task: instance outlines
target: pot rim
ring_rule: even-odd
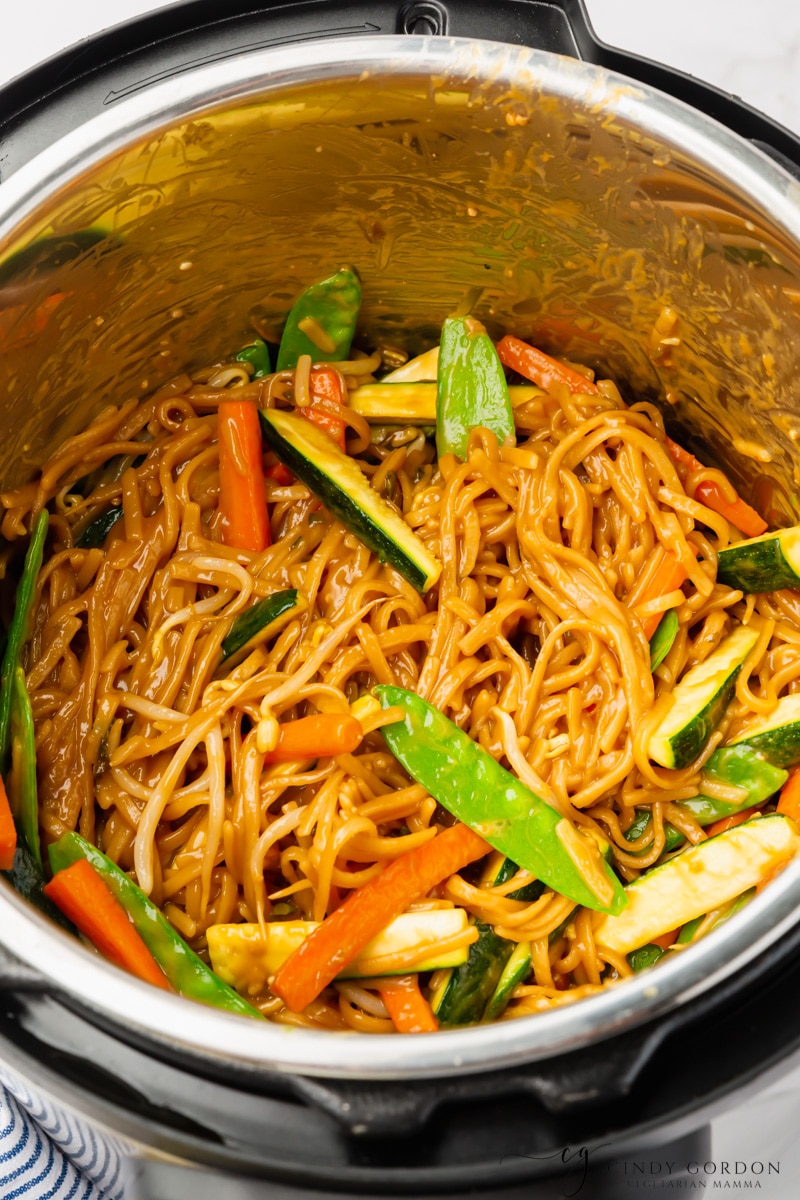
[[[35,911],[4,882],[0,886],[0,945],[41,974],[54,990],[92,1016],[154,1046],[254,1074],[265,1070],[354,1079],[408,1079],[485,1071],[572,1051],[654,1019],[720,983],[774,943],[797,922],[800,911],[800,860],[795,861],[741,913],[687,953],[678,953],[657,968],[581,1001],[538,1014],[476,1028],[449,1030],[411,1040],[385,1035],[364,1037],[249,1022],[150,988],[94,955]],[[460,39],[381,35],[344,38],[252,51],[171,78],[117,102],[40,153],[0,187],[0,239],[33,214],[42,203],[105,158],[160,128],[253,96],[275,94],[297,85],[359,76],[366,71],[446,80],[475,78],[540,88],[582,108],[601,109],[706,167],[729,187],[762,210],[800,246],[800,185],[764,153],[685,103],[610,71],[546,52],[496,43]]]

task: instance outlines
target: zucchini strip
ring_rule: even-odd
[[[441,566],[403,517],[374,490],[354,460],[333,443],[330,437],[299,415],[273,409],[261,410],[262,431],[269,446],[322,503],[382,561],[386,561],[420,592],[427,592],[439,578]]]
[[[749,889],[763,882],[787,864],[800,849],[800,832],[792,819],[776,813],[745,822],[694,846],[641,876],[626,888],[628,906],[616,916],[601,916],[595,920],[595,939],[598,945],[621,954],[627,954],[710,911],[727,905]]]

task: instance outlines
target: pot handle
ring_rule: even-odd
[[[583,0],[504,0],[502,7],[487,4],[485,0],[409,0],[400,8],[398,26],[400,32],[415,34],[433,34],[505,41],[562,54],[613,70],[666,93],[709,115],[765,152],[796,177],[800,179],[800,137],[738,98],[681,71],[609,45],[599,39],[594,30]]]
[[[800,139],[753,108],[715,88],[678,71],[604,44],[594,33],[583,0],[401,0],[283,0],[230,0],[222,14],[217,0],[183,0],[114,27],[69,48],[0,89],[0,183],[51,142],[116,103],[168,78],[252,50],[330,37],[405,33],[480,38],[543,49],[607,67],[661,90],[701,110],[754,143],[800,178]]]
[[[540,1103],[553,1121],[567,1128],[584,1110],[600,1103],[609,1106],[625,1101],[670,1029],[669,1021],[663,1021],[572,1053],[517,1067],[476,1075],[457,1075],[413,1082],[328,1080],[295,1075],[288,1084],[297,1097],[330,1115],[353,1136],[370,1138],[413,1134],[421,1129],[438,1107],[466,1101],[491,1100],[517,1094],[527,1095]]]

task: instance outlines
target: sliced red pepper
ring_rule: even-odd
[[[311,406],[297,410],[330,436],[343,451],[345,447],[346,422],[338,418],[327,410],[315,407],[315,402],[323,401],[343,407],[346,401],[343,393],[340,373],[333,368],[325,367],[312,368],[310,375]]]

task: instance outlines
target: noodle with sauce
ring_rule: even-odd
[[[625,884],[670,856],[669,831],[687,852],[707,840],[707,830],[683,803],[701,795],[721,804],[742,803],[743,787],[702,773],[712,754],[800,689],[800,591],[748,593],[717,580],[718,555],[743,533],[697,496],[711,483],[730,500],[734,490],[719,470],[684,471],[670,452],[661,415],[651,403],[625,405],[614,382],[587,378],[584,393],[557,382],[516,408],[517,444],[501,445],[487,429],[473,429],[464,459],[438,455],[424,425],[371,427],[352,405],[327,405],[328,414],[346,423],[347,453],[442,566],[439,582],[423,594],[372,551],[267,451],[266,498],[272,544],[256,553],[227,544],[221,511],[217,406],[232,397],[268,410],[308,409],[310,360],[255,379],[247,362],[222,363],[174,380],[150,397],[105,409],[83,433],[64,442],[31,483],[4,494],[2,532],[14,550],[45,506],[51,511],[47,552],[36,582],[33,623],[23,663],[35,728],[40,833],[45,847],[75,830],[133,878],[187,943],[207,962],[210,927],[243,923],[266,931],[284,921],[320,922],[402,856],[436,839],[455,820],[392,755],[382,733],[399,715],[371,699],[375,685],[396,685],[427,700],[583,835],[577,853],[595,837]],[[631,956],[596,938],[598,915],[547,886],[532,900],[511,896],[535,881],[524,867],[496,883],[503,855],[494,850],[412,901],[409,914],[461,908],[469,918],[441,950],[466,952],[486,926],[504,945],[529,947],[529,966],[511,989],[502,1016],[516,1017],[574,1001],[632,974]],[[674,685],[742,626],[755,633],[729,703],[698,755],[679,769],[656,764],[649,753],[651,737],[669,709]],[[392,1032],[391,1001],[372,978],[413,975],[424,954],[413,945],[376,957],[370,974],[334,980],[301,1012],[291,1012],[263,974],[247,987],[249,1001],[270,1019],[318,1028]],[[354,750],[270,762],[281,726],[314,714],[357,715],[364,737]],[[262,599],[294,588],[302,602],[227,670],[220,651],[237,617]],[[346,396],[379,378],[383,361],[379,352],[329,364]],[[677,614],[677,632],[662,662],[651,672],[651,633],[667,611]],[[100,545],[83,546],[82,535],[99,514],[122,511]],[[442,990],[447,967],[418,975],[428,1000]],[[658,593],[666,562],[680,565],[684,581]]]

